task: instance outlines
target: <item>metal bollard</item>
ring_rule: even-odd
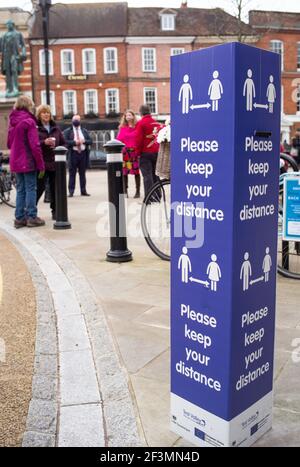
[[[54,229],[58,230],[71,229],[71,224],[68,220],[67,196],[66,175],[67,149],[63,146],[59,146],[55,148],[55,168],[56,172],[55,181],[56,211],[56,220],[53,226]]]
[[[123,143],[117,140],[112,140],[104,145],[107,155],[108,190],[109,206],[110,236],[110,241],[111,247],[106,256],[106,260],[109,262],[128,262],[132,260],[132,253],[128,250],[127,245],[126,229],[125,208],[123,177],[122,171],[123,169],[123,160],[122,149],[124,145]]]

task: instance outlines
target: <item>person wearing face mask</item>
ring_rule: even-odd
[[[72,122],[72,127],[67,128],[63,133],[66,144],[69,151],[68,155],[69,177],[69,183],[68,187],[69,191],[69,197],[73,197],[75,190],[77,170],[79,172],[81,196],[91,196],[87,193],[86,186],[86,173],[89,163],[89,154],[92,141],[87,130],[81,127],[80,115],[74,115]]]

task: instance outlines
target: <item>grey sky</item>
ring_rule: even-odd
[[[245,0],[245,12],[251,9],[263,9],[277,11],[287,11],[300,13],[300,0],[284,0],[286,1],[278,0]],[[223,8],[228,11],[234,13],[234,8],[233,6],[237,0],[188,0],[188,5],[192,7],[206,8],[219,7]],[[181,5],[181,0],[129,0],[128,3],[131,7],[145,6],[178,7]],[[31,0],[0,0],[1,7],[12,7],[16,6],[30,10],[31,8]],[[85,2],[81,0],[64,0],[60,1],[56,0],[52,0],[53,3],[101,3],[101,0],[89,0]],[[118,0],[104,0],[113,2]]]

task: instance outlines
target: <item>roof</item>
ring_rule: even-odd
[[[300,30],[300,13],[290,12],[266,11],[261,11],[253,10],[249,12],[249,22],[252,27],[257,28],[269,29],[284,30]]]
[[[234,17],[219,8],[213,9],[189,8],[175,8],[171,9],[159,8],[128,8],[126,1],[118,3],[53,4],[49,13],[49,38],[78,38],[101,37],[148,36],[221,36],[242,34],[247,36],[256,34],[251,27],[245,23],[241,23]],[[173,12],[176,16],[176,29],[172,31],[162,31],[160,24],[160,14]],[[43,37],[41,11],[38,9],[32,22],[30,39],[39,39]]]
[[[96,4],[92,3],[74,4],[53,4],[49,12],[49,38],[70,38],[107,37],[126,36],[127,32],[127,2],[121,2],[119,3],[106,3]],[[41,9],[37,9],[30,33],[30,39],[38,39],[43,37]]]
[[[159,15],[163,8],[129,8],[128,13],[128,36],[189,36],[193,35],[198,36],[214,36],[235,35],[241,32],[241,28],[244,35],[251,35],[255,34],[252,28],[245,23],[239,23],[237,19],[219,8],[213,9],[189,8],[174,8],[173,10],[177,13],[176,20],[176,27],[175,31],[161,31]]]

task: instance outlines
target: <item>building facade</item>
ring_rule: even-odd
[[[300,13],[266,12],[268,11],[251,11],[249,17],[249,23],[257,32],[259,39],[256,46],[281,54],[282,61],[282,121],[281,125],[282,141],[289,143],[296,129],[300,127]]]
[[[220,9],[209,9],[187,8],[184,2],[181,8],[173,9],[151,8],[128,8],[127,3],[55,5],[50,8],[49,23],[49,43],[50,51],[49,62],[52,111],[58,120],[65,119],[77,112],[86,117],[99,117],[102,122],[111,121],[126,109],[131,107],[136,113],[142,103],[147,103],[155,115],[162,119],[170,112],[170,55],[182,53],[226,41],[237,40],[238,31],[240,26],[235,18]],[[33,92],[36,104],[46,101],[45,82],[45,56],[43,48],[42,15],[37,6],[32,24],[30,37],[33,73]],[[251,27],[243,23],[242,30],[250,43],[256,40]]]
[[[246,43],[282,54],[282,139],[288,142],[296,128],[300,126],[300,14],[257,11],[251,11],[249,24],[242,23],[221,9],[188,8],[185,1],[180,8],[169,9],[157,8],[129,8],[126,2],[115,3],[52,5],[49,20],[50,56],[49,63],[52,110],[58,120],[64,120],[76,113],[91,119],[97,118],[103,127],[115,128],[120,115],[127,107],[137,112],[141,103],[147,103],[158,118],[163,120],[170,111],[170,56],[240,39]],[[46,101],[45,84],[45,62],[41,13],[37,6],[31,25],[30,40],[33,76],[33,96],[37,104]]]

